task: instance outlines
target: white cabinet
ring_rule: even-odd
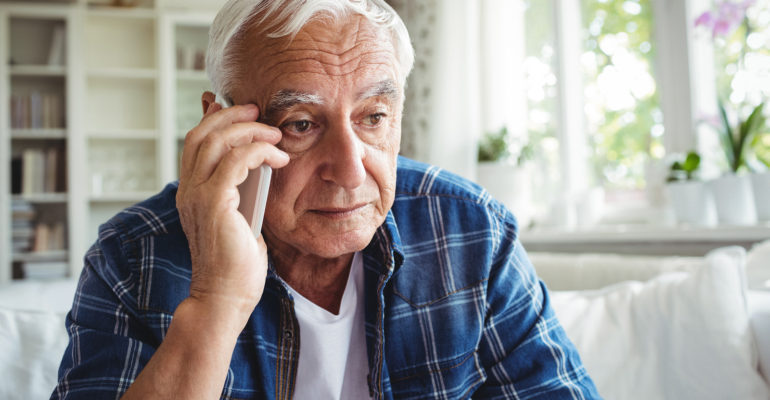
[[[0,283],[13,279],[49,277],[64,273],[74,277],[81,271],[83,255],[96,238],[98,226],[120,210],[149,196],[177,177],[184,136],[201,118],[201,93],[210,88],[202,66],[208,38],[208,27],[222,1],[186,2],[167,0],[128,0],[121,2],[132,6],[116,7],[113,0],[79,0],[71,1],[20,3],[0,1],[0,198]]]

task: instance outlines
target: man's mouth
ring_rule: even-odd
[[[316,209],[310,210],[314,213],[326,217],[334,219],[344,219],[352,216],[362,211],[362,210],[370,205],[370,203],[362,203],[346,207],[327,207]]]

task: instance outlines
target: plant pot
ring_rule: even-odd
[[[686,224],[694,226],[702,226],[711,227],[717,225],[717,213],[713,195],[707,186],[703,182],[697,181],[680,181],[668,183],[666,186],[670,203],[673,209],[676,221],[681,224]]]
[[[520,228],[528,226],[532,219],[533,212],[531,190],[531,177],[527,168],[519,167],[507,163],[487,162],[478,163],[477,172],[477,182],[483,187],[496,199],[506,206],[516,217]]]
[[[755,225],[757,222],[757,216],[751,182],[748,176],[740,176],[732,174],[728,174],[709,182],[709,186],[716,202],[717,213],[720,224],[729,225]]]
[[[756,173],[749,176],[752,184],[752,188],[756,210],[758,220],[765,221],[770,221],[770,170],[762,173]]]

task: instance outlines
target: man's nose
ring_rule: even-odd
[[[324,153],[325,163],[321,170],[321,178],[334,183],[347,189],[353,189],[363,184],[366,178],[366,171],[363,163],[366,156],[364,145],[354,130],[351,122],[347,121],[331,125],[325,136],[325,146],[321,149]]]

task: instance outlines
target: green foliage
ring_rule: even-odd
[[[747,166],[747,154],[760,135],[765,126],[765,116],[762,114],[764,103],[761,103],[754,108],[747,119],[740,122],[735,130],[731,125],[724,105],[720,100],[719,105],[720,116],[723,126],[719,132],[723,150],[731,172],[736,173],[742,167]]]
[[[539,141],[539,135],[535,134],[531,134],[527,143],[518,149],[518,154],[512,153],[511,149],[515,147],[506,126],[495,132],[489,132],[483,135],[479,143],[478,154],[478,161],[483,162],[488,162],[507,161],[515,156],[516,164],[520,166],[534,158],[535,154],[535,149]]]
[[[694,151],[690,151],[683,162],[677,161],[672,163],[667,181],[670,182],[674,181],[691,180],[695,178],[695,173],[699,168],[701,159],[698,153]]]
[[[650,96],[634,96],[634,106],[622,109],[612,109],[605,104],[600,111],[603,119],[597,124],[589,127],[589,148],[592,152],[591,159],[595,175],[604,179],[609,186],[640,187],[644,186],[644,163],[650,157],[653,146],[663,147],[660,138],[651,136],[652,127],[661,123],[659,101],[656,92]],[[618,58],[608,51],[613,47],[603,47],[601,43],[605,40],[615,41],[645,66],[652,76],[652,65],[655,57],[656,47],[652,45],[653,15],[651,0],[641,0],[637,2],[639,6],[633,13],[627,6],[627,0],[582,0],[582,9],[585,32],[584,49],[585,54],[591,54],[597,66],[593,72],[586,68],[585,82],[596,82],[601,74],[619,66],[613,61]]]
[[[478,155],[478,161],[485,162],[502,161],[510,157],[509,145],[510,141],[508,131],[506,127],[504,127],[496,132],[488,133],[484,134],[479,142]]]

